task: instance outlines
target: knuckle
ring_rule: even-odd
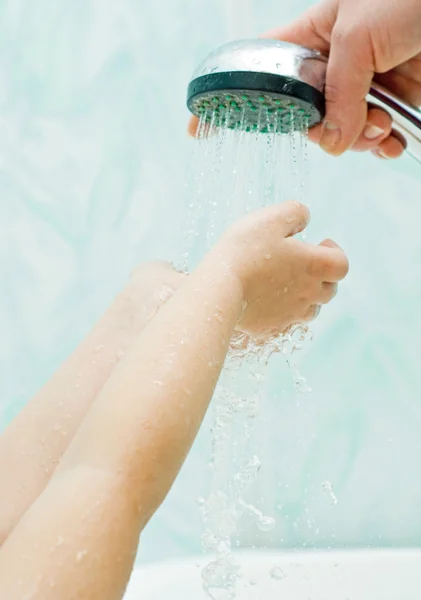
[[[342,91],[334,82],[330,81],[326,81],[324,92],[325,98],[327,102],[331,105],[333,104],[337,104],[342,101],[343,97]]]
[[[358,26],[351,22],[342,21],[335,26],[332,33],[331,42],[331,46],[336,44],[347,47],[353,46],[360,41],[361,35],[360,29]]]
[[[367,69],[374,70],[375,66],[375,54],[373,50],[372,25],[367,23],[362,20],[356,20],[350,16],[349,18],[343,18],[337,22],[332,32],[331,41],[331,47],[336,48],[343,48],[349,56],[351,56],[354,62],[362,68]]]

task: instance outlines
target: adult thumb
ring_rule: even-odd
[[[333,29],[327,70],[325,90],[326,106],[326,116],[323,124],[320,145],[328,153],[338,156],[347,150],[358,138],[366,125],[367,111],[366,97],[369,91],[374,74],[373,55],[370,42],[358,29],[343,31],[338,22]]]

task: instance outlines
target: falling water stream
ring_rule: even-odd
[[[280,356],[287,360],[298,394],[311,391],[298,370],[293,356],[311,337],[311,331],[306,326],[295,326],[285,335],[260,346],[240,333],[233,340],[213,401],[212,453],[210,463],[212,477],[209,497],[198,499],[204,526],[202,541],[204,549],[213,556],[202,572],[203,586],[208,595],[215,600],[230,600],[235,597],[235,585],[241,571],[233,553],[240,520],[246,515],[254,521],[256,527],[263,532],[271,531],[277,525],[274,516],[260,511],[248,497],[248,492],[258,477],[262,465],[255,433],[260,408],[265,396],[267,365],[272,356]],[[200,119],[190,172],[192,176],[188,192],[190,200],[185,231],[185,250],[182,267],[186,270],[193,267],[203,250],[208,249],[229,226],[247,213],[268,205],[291,199],[303,202],[307,164],[307,138],[308,128],[306,118],[291,111],[287,125],[271,121],[271,115],[261,106],[258,119],[258,129],[267,128],[266,134],[246,130],[243,113],[235,129],[217,125],[216,113],[209,110]],[[273,577],[281,580],[283,575],[274,570]]]

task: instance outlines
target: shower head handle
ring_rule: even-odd
[[[370,104],[386,111],[392,117],[392,126],[397,135],[404,145],[407,152],[414,158],[421,163],[421,111],[403,100],[384,87],[373,81],[367,100]]]

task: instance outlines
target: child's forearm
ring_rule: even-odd
[[[1,544],[26,510],[44,489],[58,463],[95,398],[109,377],[115,366],[154,313],[159,301],[154,295],[150,283],[157,287],[157,281],[150,281],[142,287],[143,283],[132,279],[84,341],[44,387],[28,404],[0,437],[0,540]]]
[[[16,600],[26,593],[41,574],[41,579],[33,600],[101,598],[107,600],[121,598],[134,558],[140,531],[167,494],[196,435],[207,408],[224,361],[231,337],[242,307],[242,290],[239,281],[229,272],[221,273],[209,259],[183,286],[150,323],[105,385],[77,433],[45,491],[18,524],[0,552],[0,571],[5,574],[0,585],[0,596]],[[50,587],[49,580],[54,580],[56,586]]]
[[[57,470],[57,477],[65,469],[81,464],[113,472],[125,477],[141,503],[146,516],[148,503],[152,512],[163,498],[160,488],[153,483],[156,467],[160,468],[159,482],[163,489],[168,490],[195,436],[206,411],[222,367],[241,308],[242,290],[238,280],[211,258],[204,262],[148,326],[106,384]]]

